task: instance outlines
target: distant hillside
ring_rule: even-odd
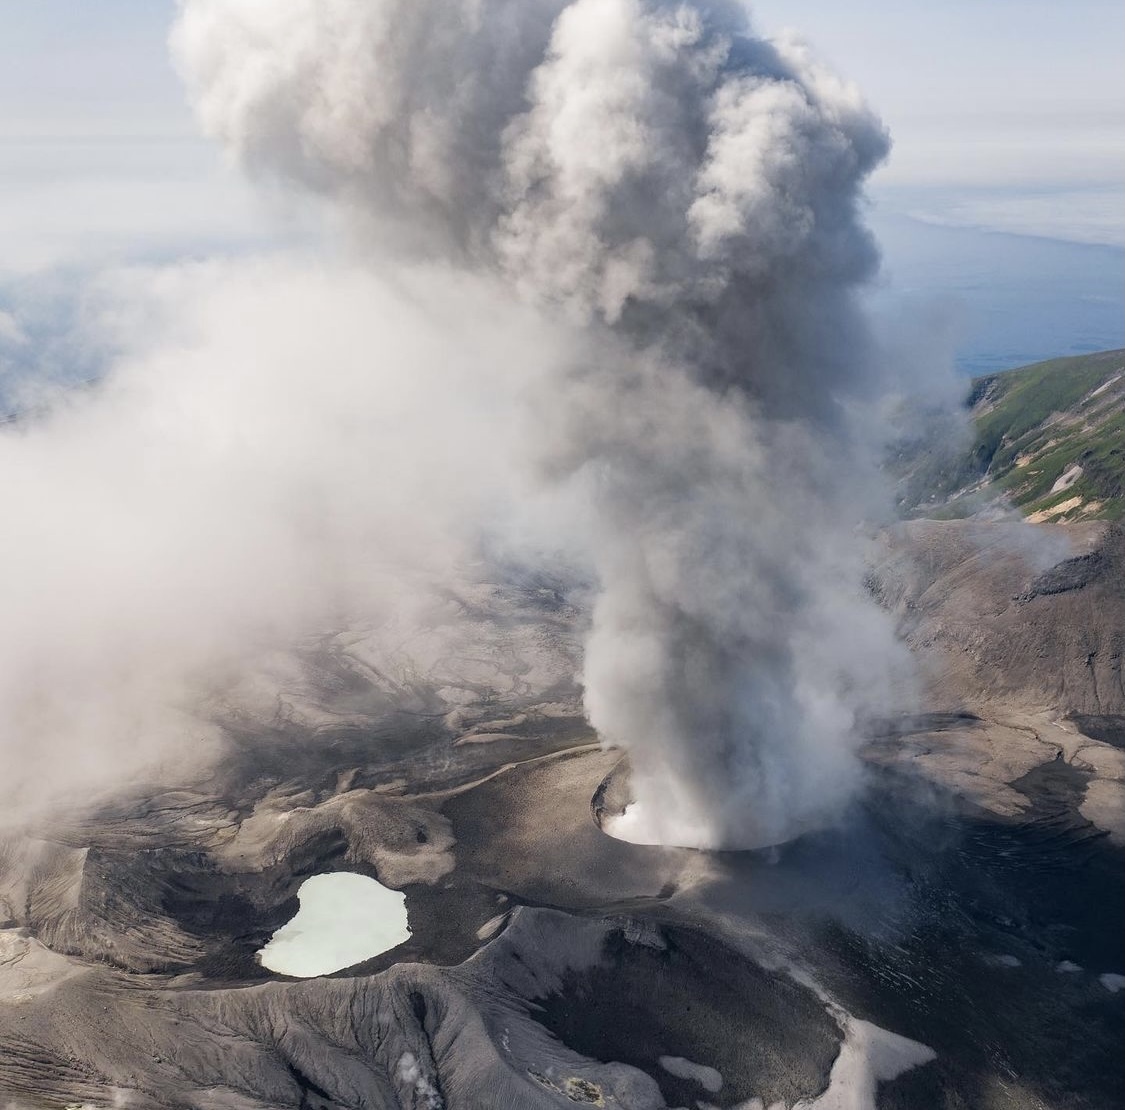
[[[967,450],[951,457],[934,444],[906,447],[892,463],[903,484],[902,505],[913,515],[946,517],[968,515],[986,508],[1004,495],[1033,522],[1125,518],[1125,351],[1115,350],[1084,356],[1056,359],[973,379],[968,399],[975,435]]]

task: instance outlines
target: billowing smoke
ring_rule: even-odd
[[[860,184],[888,149],[884,131],[854,91],[812,63],[799,48],[750,38],[741,5],[614,0],[445,2],[341,0],[283,8],[235,0],[189,0],[177,38],[206,129],[229,142],[249,166],[296,177],[349,207],[375,251],[418,250],[508,282],[523,299],[577,322],[593,336],[589,360],[556,377],[543,404],[545,472],[583,484],[587,514],[577,523],[601,583],[584,668],[587,710],[603,737],[631,752],[638,798],[632,835],[694,843],[743,843],[774,839],[824,816],[853,786],[852,740],[857,710],[879,693],[898,656],[886,623],[862,597],[858,521],[872,510],[873,452],[856,413],[881,383],[853,292],[874,270],[877,255],[857,216]]]
[[[478,531],[508,503],[526,500],[514,468],[521,382],[535,379],[564,344],[485,284],[430,269],[401,274],[394,286],[355,269],[297,258],[268,258],[125,272],[107,277],[87,308],[89,335],[122,352],[105,380],[5,429],[0,436],[5,542],[0,552],[0,756],[0,825],[76,794],[85,800],[142,772],[175,783],[216,751],[222,736],[209,721],[245,686],[292,688],[300,672],[292,652],[305,638],[352,627],[428,628],[449,622],[447,590],[466,581],[464,568],[478,558]]]
[[[253,173],[302,185],[342,213],[355,264],[342,275],[236,268],[236,297],[191,286],[190,306],[202,335],[195,364],[178,346],[141,360],[159,373],[120,371],[109,394],[52,420],[77,423],[75,456],[40,466],[93,468],[93,514],[109,489],[112,544],[95,548],[98,574],[155,577],[153,591],[99,590],[94,621],[126,639],[140,661],[169,629],[197,629],[161,687],[239,656],[267,624],[272,644],[356,605],[390,604],[410,589],[402,568],[450,574],[484,531],[516,532],[521,513],[556,496],[555,542],[586,563],[597,585],[582,675],[589,718],[605,741],[629,751],[636,802],[619,826],[632,839],[705,845],[770,843],[834,816],[855,789],[857,716],[888,700],[904,668],[888,622],[863,592],[864,527],[884,511],[878,409],[887,381],[855,297],[877,267],[877,252],[859,217],[862,181],[888,150],[884,130],[853,89],[816,65],[798,44],[753,38],[741,4],[722,0],[183,0],[173,45],[203,124]],[[198,620],[198,581],[218,582],[224,620]],[[58,526],[29,550],[63,551],[74,506],[60,506]],[[118,630],[109,611],[123,595],[132,614]],[[119,421],[133,429],[102,459]],[[203,441],[164,445],[202,426]],[[211,544],[234,529],[248,541]],[[45,455],[58,433],[37,432]]]

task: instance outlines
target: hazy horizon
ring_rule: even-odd
[[[998,16],[959,2],[935,11],[912,4],[861,21],[820,0],[752,5],[758,27],[770,33],[789,23],[866,95],[892,131],[893,153],[869,183],[870,219],[885,257],[871,300],[894,316],[904,307],[942,318],[956,366],[968,375],[1125,344],[1125,172],[1114,136],[1125,108],[1108,65],[1125,13],[1098,0],[1070,6],[1064,21],[1043,3],[1021,8],[1023,33],[1011,43],[1008,60],[994,58],[986,33]],[[0,267],[0,389],[31,374],[80,379],[97,371],[90,352],[67,351],[65,332],[96,274],[113,266],[280,249],[318,241],[324,234],[324,214],[312,203],[277,190],[256,189],[224,163],[220,150],[199,135],[165,43],[175,4],[117,0],[93,8],[68,0],[46,0],[33,6],[0,0],[7,35],[0,45],[0,169],[9,185],[0,205],[0,229],[6,248]],[[1063,65],[1047,95],[1026,70]],[[1083,52],[1059,48],[1059,36]]]

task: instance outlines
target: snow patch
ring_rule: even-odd
[[[1118,373],[1107,381],[1102,385],[1090,393],[1089,398],[1094,398],[1106,391],[1115,384],[1122,379],[1122,373]]]
[[[927,1046],[841,1012],[835,1014],[844,1034],[844,1041],[831,1070],[829,1088],[814,1100],[799,1100],[792,1110],[875,1110],[875,1099],[878,1083],[891,1080],[914,1067],[924,1064],[936,1058],[936,1053]]]
[[[719,1092],[723,1085],[723,1079],[721,1075],[716,1069],[695,1063],[682,1057],[672,1056],[661,1056],[658,1061],[662,1069],[678,1078],[695,1082],[712,1094]]]
[[[1011,968],[1017,968],[1022,966],[1022,961],[1018,958],[1009,954],[1002,954],[989,957],[989,962],[996,966]]]
[[[1078,464],[1074,464],[1062,473],[1062,474],[1055,482],[1050,491],[1051,494],[1057,493],[1070,488],[1083,474],[1083,468]]]

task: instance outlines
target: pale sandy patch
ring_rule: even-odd
[[[1076,496],[1051,507],[1028,515],[1026,519],[1030,523],[1042,523],[1077,508],[1082,505],[1083,501],[1082,497]]]

